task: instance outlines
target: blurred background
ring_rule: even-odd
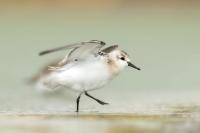
[[[60,52],[42,57],[38,57],[38,52],[46,49],[64,45],[70,43],[90,40],[95,39],[105,41],[108,45],[117,44],[123,49],[128,52],[135,65],[142,68],[142,71],[138,71],[127,68],[123,73],[105,88],[91,92],[91,94],[110,103],[110,106],[101,106],[87,98],[83,97],[81,104],[81,111],[87,111],[114,112],[159,113],[165,111],[169,111],[169,107],[173,106],[190,107],[188,108],[198,107],[200,102],[200,74],[199,70],[200,66],[200,0],[100,0],[0,0],[0,58],[1,62],[0,77],[0,113],[27,112],[70,112],[75,110],[75,99],[78,95],[69,91],[59,93],[55,96],[51,94],[45,96],[38,93],[33,86],[26,84],[27,79],[31,77],[35,74],[47,63],[55,59],[64,57],[67,52]]]

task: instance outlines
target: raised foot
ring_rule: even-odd
[[[96,98],[95,98],[89,94],[85,91],[85,95],[91,98],[97,102],[102,105],[105,105],[109,103],[107,103],[102,101]]]
[[[107,105],[110,104],[99,100],[95,100],[100,104],[103,105]]]

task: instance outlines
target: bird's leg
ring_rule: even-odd
[[[83,92],[85,93],[85,95],[91,98],[96,101],[100,104],[102,105],[109,104],[107,103],[95,98],[87,93],[87,91]]]
[[[79,112],[79,104],[82,93],[80,93],[76,100],[76,112]]]

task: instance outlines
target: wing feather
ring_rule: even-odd
[[[97,56],[100,51],[101,48],[105,45],[106,45],[106,43],[102,41],[94,40],[90,40],[92,41],[76,43],[63,46],[47,50],[40,52],[39,55],[42,55],[40,56],[47,54],[58,51],[66,49],[73,49],[69,52],[70,53],[66,55],[63,60],[61,60],[58,64],[58,66],[62,67],[64,65],[70,62],[75,61],[86,60],[90,57],[94,57]]]
[[[66,60],[70,61],[79,60],[84,60],[92,56],[93,56],[93,57],[98,55],[98,53],[100,50],[105,44],[106,43],[102,43],[102,41],[93,40],[88,42],[83,42],[83,45],[79,47],[75,48],[68,54],[67,58],[69,58]]]
[[[56,52],[61,50],[70,49],[76,48],[81,46],[83,44],[81,43],[72,43],[74,44],[70,44],[63,46],[51,49],[45,50],[40,52],[39,55],[41,56],[51,53]]]

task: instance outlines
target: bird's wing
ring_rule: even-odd
[[[74,48],[68,55],[67,57],[67,61],[74,61],[83,60],[87,60],[89,56],[90,57],[93,56],[93,57],[97,56],[100,50],[106,43],[101,41],[95,40],[91,40],[93,41],[86,42],[82,42],[82,45],[79,47]]]
[[[55,48],[42,51],[39,53],[39,56],[41,56],[55,52],[67,49],[71,49],[79,47],[83,44],[81,43],[72,43],[74,44],[70,44],[63,46]]]
[[[113,45],[101,50],[101,49],[105,44],[106,46],[106,43],[102,41],[93,40],[88,42],[84,42],[83,41],[82,46],[74,48],[63,60],[59,62],[59,66],[62,66],[67,63],[75,61],[81,61],[89,59],[91,57],[97,57],[99,55],[105,55],[109,53],[118,48],[118,45]]]
[[[69,53],[69,54],[65,56],[63,60],[58,63],[59,68],[60,67],[66,64],[67,63],[74,61],[87,60],[88,58],[93,56],[93,57],[97,56],[100,51],[100,50],[106,43],[102,41],[94,40],[90,40],[92,41],[84,42],[83,42],[71,44],[64,46],[56,48],[43,51],[39,53],[40,56],[54,52],[66,49],[72,49]]]

